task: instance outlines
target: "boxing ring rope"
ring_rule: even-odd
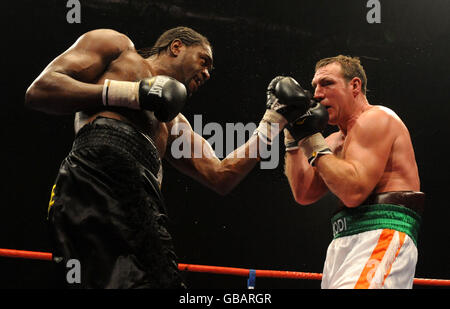
[[[0,256],[5,257],[17,258],[32,259],[42,260],[53,261],[53,258],[52,253],[45,252],[29,251],[22,250],[6,249],[0,249]]]
[[[178,267],[180,271],[228,275],[248,277],[248,287],[253,289],[255,279],[256,277],[277,278],[294,279],[317,280],[322,280],[322,273],[314,273],[291,271],[267,270],[258,270],[232,267],[214,266],[190,264],[185,264],[179,263]],[[31,251],[10,249],[4,249],[0,248],[0,257],[16,258],[33,259],[37,260],[54,261],[56,262],[61,258],[53,257],[52,253],[46,252]],[[436,279],[414,278],[413,285],[432,286],[450,286],[450,280],[444,279]]]

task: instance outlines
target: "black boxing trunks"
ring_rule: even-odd
[[[49,206],[48,218],[54,245],[54,257],[62,257],[60,272],[68,288],[183,288],[184,284],[178,270],[171,237],[167,230],[168,219],[158,179],[162,166],[156,149],[150,138],[137,130],[132,126],[117,120],[100,117],[80,129],[75,138],[72,149],[61,165],[53,188]],[[70,269],[66,263],[72,260],[78,263],[80,270],[79,282],[68,281],[66,275]]]

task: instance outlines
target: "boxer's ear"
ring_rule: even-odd
[[[181,40],[177,39],[174,39],[169,46],[169,51],[172,56],[176,57],[180,54],[181,50],[181,49],[184,45]]]
[[[356,77],[354,77],[350,82],[350,84],[352,88],[352,92],[354,96],[358,95],[361,91],[362,83],[360,78]]]

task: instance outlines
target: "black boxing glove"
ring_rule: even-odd
[[[264,140],[268,145],[289,122],[294,120],[307,111],[311,104],[311,95],[301,87],[296,80],[291,77],[277,76],[268,84],[267,92],[266,111],[255,132],[255,133],[264,138]]]
[[[286,148],[297,147],[297,142],[306,137],[320,132],[321,133],[325,130],[328,123],[329,116],[327,111],[325,107],[319,103],[317,101],[306,113],[287,125],[285,129],[285,134],[288,130],[288,139],[285,139],[285,144]]]
[[[329,118],[328,113],[325,107],[316,101],[314,104],[306,113],[287,125],[284,131],[286,152],[301,148],[307,158],[309,163],[313,165],[316,158],[320,155],[332,153],[322,135],[322,133],[326,128]]]
[[[105,80],[103,88],[102,100],[105,106],[116,106],[139,110],[141,109],[146,110],[153,111],[157,119],[162,122],[166,122],[171,120],[177,116],[184,106],[187,98],[187,92],[185,86],[172,77],[159,75],[136,82],[109,80]]]
[[[290,77],[275,77],[269,85],[267,90],[268,96],[267,105],[267,109],[275,111],[283,116],[288,122],[292,121],[307,111],[311,104],[311,98],[308,92],[301,87],[296,80]],[[276,99],[278,99],[278,103],[277,105]]]

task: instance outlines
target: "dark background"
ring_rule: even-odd
[[[210,81],[195,95],[184,113],[192,121],[195,114],[203,116],[203,123],[258,123],[264,112],[266,86],[275,75],[285,74],[293,76],[304,86],[309,88],[315,62],[321,58],[341,54],[359,56],[368,76],[368,99],[371,104],[381,104],[392,108],[403,120],[410,130],[422,181],[422,189],[428,196],[418,245],[419,253],[416,277],[450,279],[449,184],[448,138],[449,134],[450,3],[446,1],[399,0],[381,1],[381,24],[370,24],[366,22],[367,1],[245,1],[229,0],[169,1],[81,0],[81,24],[69,24],[66,20],[66,0],[22,1],[17,4],[1,2],[2,47],[0,157],[1,196],[0,203],[0,248],[45,251],[51,250],[47,236],[46,214],[51,188],[60,163],[71,148],[73,137],[73,120],[71,116],[56,117],[25,109],[23,103],[26,89],[51,60],[68,48],[84,32],[97,28],[113,28],[128,35],[138,48],[150,46],[165,29],[180,25],[190,26],[209,38],[214,48],[215,68]],[[163,188],[171,219],[171,229],[180,263],[200,264],[262,269],[321,272],[328,244],[331,240],[330,217],[334,210],[335,197],[329,195],[315,205],[307,207],[296,205],[283,172],[284,152],[281,146],[279,167],[272,170],[261,170],[258,165],[229,196],[221,197],[165,164]],[[50,262],[0,258],[0,288],[46,289],[55,287],[53,267]],[[246,288],[246,278],[206,274],[182,273],[191,288]],[[256,288],[320,288],[320,281],[268,279],[256,278]]]

